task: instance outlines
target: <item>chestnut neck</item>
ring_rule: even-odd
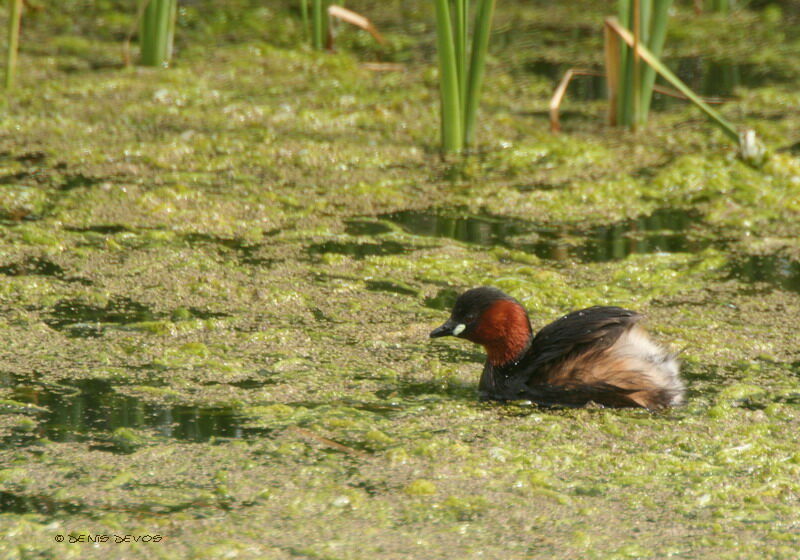
[[[486,349],[488,360],[495,367],[506,366],[520,360],[528,349],[532,338],[532,329],[525,309],[517,301],[503,299],[495,301],[482,314],[476,328],[469,334],[468,339],[483,345]]]

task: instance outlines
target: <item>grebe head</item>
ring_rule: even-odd
[[[430,333],[431,338],[450,336],[461,338],[483,345],[486,349],[489,360],[492,364],[498,366],[518,360],[527,349],[531,338],[532,332],[527,313],[520,303],[500,290],[489,287],[479,287],[467,291],[460,295],[454,306],[449,319],[441,326]]]

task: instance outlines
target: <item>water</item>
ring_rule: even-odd
[[[275,263],[275,259],[265,257],[260,254],[268,245],[248,241],[237,237],[227,237],[202,233],[185,233],[178,236],[180,242],[193,248],[214,248],[223,256],[233,255],[240,263],[252,266],[270,266]],[[129,234],[123,244],[127,245],[142,246],[146,244],[144,238],[137,239],[135,235],[143,232],[163,229],[161,228],[139,228],[121,224],[96,224],[91,226],[73,227],[65,227],[66,231],[81,233],[106,235]],[[278,231],[268,231],[263,234],[268,237],[274,235]]]
[[[623,259],[630,254],[651,253],[693,253],[703,250],[711,244],[711,239],[692,235],[692,227],[698,223],[701,217],[696,212],[677,209],[660,209],[649,215],[642,216],[606,226],[602,226],[591,229],[585,235],[586,240],[572,251],[579,260],[586,262],[599,262]],[[537,254],[543,258],[550,258],[558,260],[562,255],[570,253],[570,247],[566,247],[556,234],[543,244]],[[579,235],[580,231],[572,231],[572,235]]]
[[[62,267],[46,258],[42,257],[27,257],[21,261],[2,266],[0,266],[0,275],[13,276],[28,276],[32,275],[39,276],[52,277],[67,282],[79,283],[85,285],[92,285],[91,281],[84,278],[68,276]]]
[[[665,60],[667,66],[696,93],[704,97],[725,99],[733,97],[739,87],[753,88],[783,82],[787,79],[768,66],[749,63],[735,63],[709,60],[703,57],[696,56]],[[596,67],[593,71],[601,75],[574,75],[568,87],[565,101],[594,101],[607,99],[606,77],[602,75],[604,69]],[[546,76],[552,80],[554,89],[571,65],[543,60],[533,60],[525,63],[524,68],[526,72]],[[689,101],[654,92],[652,107],[657,110],[673,106],[677,103],[689,104]],[[666,88],[675,89],[660,77],[656,83]]]
[[[82,187],[90,187],[100,183],[104,180],[102,179],[94,177],[90,177],[80,173],[66,175],[58,188],[62,191],[70,191]]]
[[[779,255],[751,255],[735,261],[731,266],[731,277],[749,284],[762,285],[794,292],[800,292],[800,262],[787,256]]]
[[[417,295],[418,291],[412,288],[393,282],[385,280],[366,280],[366,288],[371,291],[380,291],[400,294],[405,295]]]
[[[79,504],[54,499],[52,496],[43,496],[45,495],[34,496],[15,494],[11,492],[0,491],[0,512],[5,513],[15,513],[19,514],[38,513],[48,515],[53,514],[59,511],[69,513],[78,513],[86,509]]]
[[[249,242],[243,239],[235,237],[230,238],[214,235],[198,233],[191,233],[183,236],[184,241],[191,246],[206,245],[216,245],[224,250],[233,251],[240,263],[252,266],[272,266],[276,260],[269,258],[258,256],[263,246],[262,244]],[[266,232],[268,236],[277,232]]]
[[[37,437],[46,437],[54,441],[81,441],[92,439],[101,442],[100,448],[117,451],[110,435],[118,428],[150,429],[157,436],[195,442],[208,441],[211,437],[242,438],[254,431],[242,427],[244,417],[229,407],[202,407],[187,405],[163,405],[147,403],[137,398],[118,393],[111,382],[101,379],[88,379],[70,382],[64,385],[46,386],[18,381],[13,388],[13,400],[33,404],[46,410],[37,414],[39,423],[36,433]]]
[[[572,100],[589,101],[604,99],[608,96],[607,92],[606,79],[605,75],[573,75],[567,90],[567,98]],[[541,60],[535,60],[525,64],[525,70],[530,73],[546,76],[552,80],[555,87],[561,80],[566,72],[572,66]],[[602,70],[595,70],[596,74],[602,74]]]
[[[105,235],[114,234],[125,232],[132,232],[134,230],[127,226],[119,224],[98,224],[100,225],[95,225],[83,227],[64,227],[66,231],[82,233],[97,233]]]
[[[407,246],[395,241],[382,240],[384,241],[370,242],[330,241],[311,245],[308,250],[311,255],[319,255],[329,253],[346,255],[357,259],[361,259],[370,256],[378,256],[404,253],[408,250]]]
[[[162,318],[163,314],[156,313],[147,307],[126,297],[113,297],[103,306],[89,304],[82,301],[69,299],[58,302],[43,321],[52,328],[63,332],[70,337],[100,337],[106,328],[146,321],[153,321]]]
[[[672,60],[668,64],[676,73],[692,90],[701,95],[716,97],[729,97],[733,95],[737,87],[762,87],[782,81],[781,75],[776,74],[769,66],[750,63],[737,63],[708,60],[702,57],[686,57]]]
[[[543,259],[557,261],[601,262],[622,259],[633,253],[680,252],[697,252],[710,245],[712,240],[699,235],[699,228],[694,228],[700,221],[700,215],[694,211],[679,209],[661,209],[647,215],[605,226],[583,229],[573,226],[542,226],[521,220],[488,214],[467,214],[454,209],[429,209],[420,211],[402,211],[381,216],[398,224],[407,232],[417,235],[452,238],[464,242],[487,246],[498,245],[511,247],[532,253]]]
[[[346,221],[345,234],[356,236],[366,235],[370,236],[392,232],[392,227],[379,221],[364,219],[351,219]]]

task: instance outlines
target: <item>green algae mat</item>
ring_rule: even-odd
[[[602,62],[602,5],[499,7],[479,127],[479,150],[464,159],[442,161],[438,154],[438,87],[432,67],[432,11],[426,8],[399,15],[371,14],[390,42],[383,52],[355,30],[340,30],[337,54],[315,53],[300,45],[296,12],[258,2],[234,1],[225,9],[190,1],[179,12],[176,59],[172,69],[122,68],[120,48],[134,17],[124,2],[64,7],[48,2],[25,16],[17,90],[4,103],[0,140],[0,558],[288,558],[349,559],[453,558],[794,558],[800,542],[800,153],[800,68],[796,57],[800,15],[789,7],[696,18],[689,6],[677,6],[666,56],[701,93],[732,97],[720,110],[733,122],[756,129],[773,152],[762,170],[741,163],[722,135],[684,104],[659,99],[649,127],[636,134],[606,128],[593,81],[577,82],[562,111],[563,135],[549,134],[546,107],[559,69]],[[460,290],[494,284],[524,302],[536,328],[581,305],[620,305],[643,311],[653,338],[680,351],[689,404],[669,411],[538,408],[525,403],[495,404],[476,401],[483,352],[460,340],[428,341]],[[361,64],[378,59],[403,64],[402,71],[373,72]]]

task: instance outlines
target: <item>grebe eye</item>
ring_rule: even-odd
[[[476,316],[476,314],[474,313],[470,313],[465,316],[465,322],[471,322],[475,320]]]

